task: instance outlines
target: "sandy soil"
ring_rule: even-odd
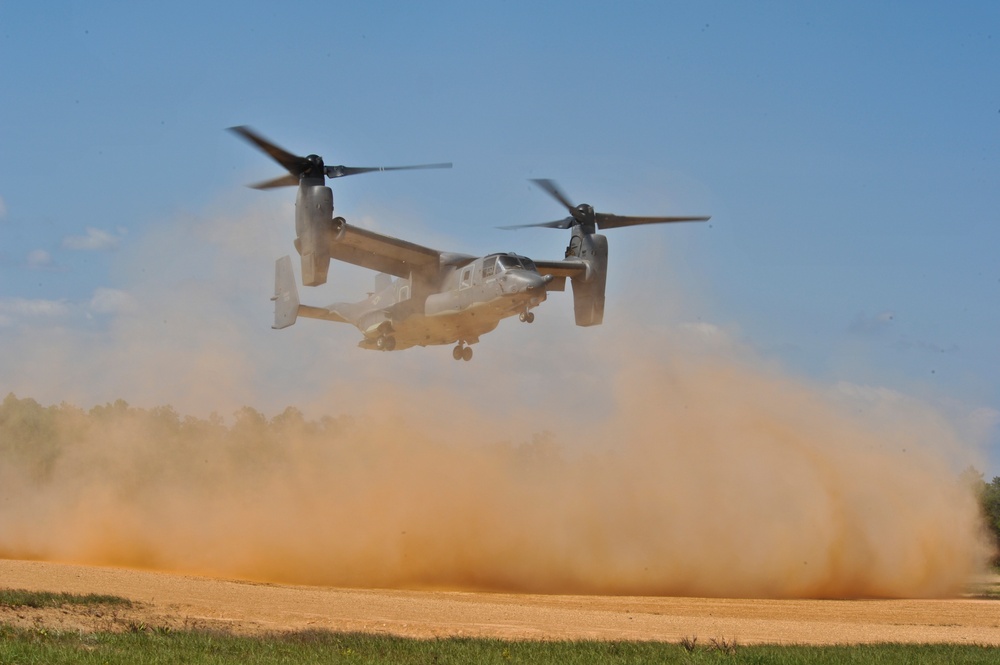
[[[742,643],[790,643],[943,642],[1000,645],[1000,601],[969,598],[938,600],[863,600],[837,601],[516,595],[489,593],[339,589],[230,581],[155,572],[26,561],[0,560],[0,587],[75,593],[96,593],[123,596],[137,603],[132,609],[71,607],[43,610],[0,608],[0,622],[68,630],[122,630],[156,626],[222,629],[242,634],[312,629],[382,633],[416,637],[477,636],[511,639],[581,639],[678,641],[686,637],[698,637],[700,642],[722,638]]]

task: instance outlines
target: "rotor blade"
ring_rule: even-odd
[[[686,216],[662,217],[637,217],[621,216],[604,213],[596,213],[596,222],[599,228],[606,229],[648,224],[687,222],[699,222],[708,221],[711,217],[705,216],[692,217]]]
[[[372,172],[377,172],[403,170],[430,169],[452,168],[452,163],[437,163],[433,164],[427,164],[403,166],[383,167],[349,167],[341,165],[337,166],[325,166],[326,177],[333,178]]]
[[[550,222],[529,224],[501,226],[495,228],[506,230],[513,230],[523,228],[538,227],[545,228],[568,229],[578,222],[572,217],[567,217],[567,218]]]
[[[271,180],[250,185],[251,188],[259,189],[261,190],[289,186],[297,186],[299,183],[299,177],[292,174],[287,174]]]
[[[246,126],[229,127],[229,129],[260,149],[281,165],[293,175],[297,177],[310,168],[310,162],[304,157],[295,155],[272,143]]]
[[[554,181],[547,179],[532,179],[532,182],[545,191],[558,201],[575,217],[576,207],[570,202],[566,196],[558,187]]]

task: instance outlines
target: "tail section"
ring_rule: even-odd
[[[275,303],[273,330],[286,328],[294,324],[298,315],[300,303],[293,271],[291,257],[286,255],[276,261],[275,272],[275,293],[271,300]]]

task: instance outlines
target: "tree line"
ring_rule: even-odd
[[[0,472],[7,470],[28,475],[34,481],[45,482],[60,456],[88,433],[107,431],[108,426],[128,426],[130,430],[165,446],[193,451],[191,447],[210,446],[246,464],[274,455],[292,437],[320,443],[333,441],[354,423],[350,416],[324,417],[318,420],[309,420],[297,409],[291,406],[271,419],[249,406],[234,412],[231,425],[215,412],[206,418],[179,415],[170,405],[146,409],[134,407],[122,400],[85,410],[66,403],[47,407],[30,398],[20,399],[10,392],[0,404]],[[962,480],[969,484],[979,501],[984,527],[998,546],[993,565],[1000,565],[1000,476],[987,482],[981,472],[971,468],[962,473]],[[543,448],[548,432],[536,437],[532,449]]]
[[[996,547],[994,551],[993,565],[1000,568],[1000,477],[994,477],[991,482],[986,482],[983,473],[971,468],[965,472],[965,477],[971,484],[979,502],[985,525]]]

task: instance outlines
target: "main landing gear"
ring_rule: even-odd
[[[388,351],[392,351],[396,345],[395,339],[390,335],[386,335],[382,334],[376,340],[376,346],[379,350]]]
[[[534,321],[535,317],[534,313],[529,311],[520,312],[519,318],[520,322],[531,323]]]
[[[469,346],[465,346],[463,342],[459,342],[453,350],[453,358],[456,360],[461,360],[468,361],[472,359],[473,355],[473,349]]]

